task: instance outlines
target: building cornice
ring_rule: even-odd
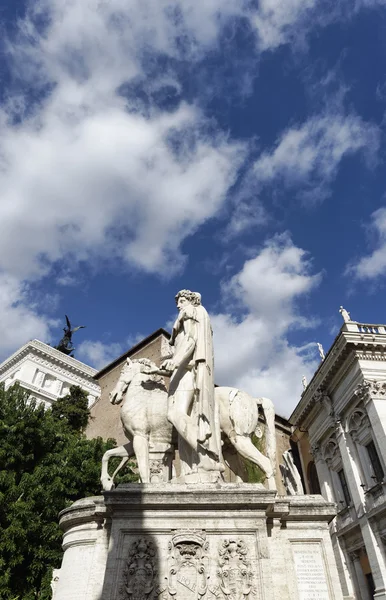
[[[24,360],[29,354],[38,358],[47,360],[54,365],[83,378],[92,380],[97,372],[97,370],[82,362],[72,357],[66,355],[60,351],[38,340],[33,340],[27,343],[8,358],[0,364],[0,377],[9,370]]]
[[[300,401],[288,420],[295,426],[301,425],[310,412],[322,393],[327,393],[328,386],[348,358],[351,364],[355,360],[371,360],[386,361],[386,330],[384,325],[372,325],[355,322],[350,322],[344,324],[326,356],[319,366],[301,397]]]

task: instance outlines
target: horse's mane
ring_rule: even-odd
[[[141,358],[132,360],[139,363],[147,367],[157,368],[157,366],[152,360],[145,357]],[[144,373],[142,374],[147,375],[149,381],[160,384],[162,384],[163,387],[165,384],[163,377],[159,375],[155,374],[148,374]]]

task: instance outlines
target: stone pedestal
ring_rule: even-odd
[[[83,499],[61,513],[61,524],[65,531],[63,565],[56,583],[55,600],[222,600],[343,600],[327,524],[335,515],[335,506],[319,496],[291,496],[281,497],[257,484],[195,484],[175,485],[170,483],[157,485],[129,484],[105,493],[103,498]]]

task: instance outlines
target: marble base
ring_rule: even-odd
[[[335,505],[327,502],[320,496],[292,496],[281,497],[257,484],[170,484],[124,484],[100,497],[80,500],[61,513],[61,525],[64,530],[64,556],[61,571],[56,573],[55,600],[338,600],[343,600],[327,523],[335,516]]]

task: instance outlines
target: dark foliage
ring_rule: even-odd
[[[87,394],[83,389],[78,386],[71,386],[68,395],[56,400],[52,407],[52,414],[55,419],[62,419],[66,421],[70,429],[77,431],[82,431],[86,428],[89,418],[88,399]]]
[[[0,600],[47,600],[51,597],[50,586],[52,567],[60,567],[62,533],[58,525],[58,513],[78,498],[101,494],[99,481],[101,458],[105,450],[114,446],[112,439],[106,443],[100,438],[88,440],[81,432],[87,421],[88,411],[82,390],[72,388],[69,396],[57,401],[52,410],[45,410],[43,406],[29,401],[26,393],[16,385],[6,392],[0,388]]]

